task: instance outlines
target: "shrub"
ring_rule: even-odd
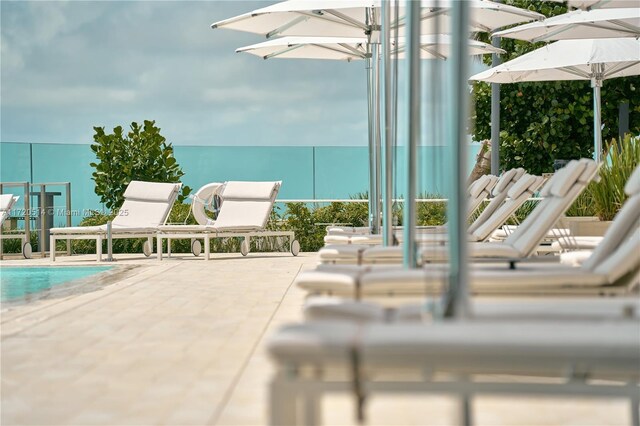
[[[135,122],[131,123],[130,132],[125,135],[121,126],[114,127],[112,134],[107,134],[103,127],[94,127],[94,143],[90,146],[98,161],[90,164],[95,170],[92,175],[95,182],[95,192],[108,209],[118,208],[124,200],[123,194],[128,184],[133,180],[139,180],[153,182],[179,182],[184,173],[175,159],[172,146],[160,133],[160,128],[156,127],[154,121],[145,120],[142,127]],[[185,185],[177,201],[182,202],[192,189]]]
[[[612,220],[623,204],[628,197],[624,191],[624,187],[633,171],[640,163],[640,136],[636,136],[626,135],[620,144],[614,139],[607,145],[606,154],[602,165],[599,172],[600,178],[600,182],[593,182],[589,185],[588,190],[592,198],[595,214],[602,220]]]

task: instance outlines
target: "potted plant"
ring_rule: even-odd
[[[579,213],[575,216],[586,216],[585,212],[596,217],[590,220],[584,218],[576,220],[569,220],[569,227],[573,235],[603,235],[611,222],[627,198],[624,187],[632,172],[640,163],[640,135],[631,136],[627,134],[619,144],[614,138],[607,146],[603,162],[599,171],[600,181],[592,182],[572,207],[570,213]]]

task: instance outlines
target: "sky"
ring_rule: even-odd
[[[364,61],[345,62],[317,60],[263,59],[244,53],[235,53],[236,48],[264,41],[263,36],[230,30],[210,28],[211,23],[275,3],[271,1],[165,1],[161,0],[133,1],[15,1],[1,0],[0,81],[0,142],[13,142],[87,144],[92,142],[94,125],[110,130],[119,125],[127,128],[132,121],[155,120],[167,140],[176,145],[210,145],[361,146],[367,144],[366,72]],[[400,63],[400,100],[403,92],[402,78],[403,69]],[[429,81],[428,67],[424,66],[425,81]],[[441,144],[435,140],[426,144]]]
[[[263,60],[250,54],[235,54],[235,48],[264,41],[260,35],[210,28],[211,23],[265,6],[275,2],[261,1],[1,1],[0,96],[0,142],[64,143],[91,143],[94,126],[112,128],[118,125],[127,126],[133,121],[154,120],[168,141],[178,145],[365,145],[367,124],[364,62],[346,62],[299,60]]]

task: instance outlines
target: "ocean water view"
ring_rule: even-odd
[[[279,200],[306,199],[345,199],[368,190],[368,149],[364,146],[194,146],[175,145],[175,157],[185,173],[182,182],[195,190],[210,182],[223,182],[231,180],[282,180],[283,184],[279,196]],[[77,225],[90,209],[103,209],[94,190],[94,183],[90,176],[94,170],[90,165],[96,159],[88,144],[57,144],[0,142],[0,181],[41,183],[52,182],[71,182],[72,225]],[[445,195],[450,190],[442,160],[447,153],[447,148],[442,146],[422,146],[419,150],[420,172],[418,192]],[[396,152],[396,194],[401,197],[405,192],[405,149],[399,146]],[[54,198],[55,209],[64,209],[64,187],[51,185],[46,191],[61,191],[62,195]],[[468,166],[470,171],[480,145],[471,143],[468,152]],[[57,215],[54,226],[65,226],[64,216]],[[15,209],[24,207],[23,198],[16,203]]]

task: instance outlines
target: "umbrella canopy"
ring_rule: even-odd
[[[588,39],[622,37],[640,37],[640,7],[634,8],[622,8],[600,9],[587,11],[577,10],[550,18],[540,22],[534,22],[494,33],[494,36],[511,38],[536,42],[541,41],[573,39]]]
[[[591,80],[594,93],[594,147],[596,159],[600,161],[602,152],[601,131],[600,88],[604,79],[640,75],[640,40],[631,38],[617,39],[562,40],[548,45],[493,68],[472,76],[470,80],[500,83],[509,83],[531,81],[584,80]]]
[[[499,83],[510,83],[530,81],[583,80],[603,80],[611,78],[640,75],[640,40],[629,38],[616,39],[565,40],[552,43],[495,67],[472,76],[471,80]]]
[[[570,7],[582,9],[591,9],[614,8],[630,8],[639,7],[640,3],[636,0],[568,0],[568,6]]]
[[[236,49],[236,52],[246,52],[267,59],[273,58],[306,59],[343,60],[348,61],[366,59],[368,55],[365,47],[367,42],[366,38],[320,37],[284,37]],[[426,59],[445,59],[450,55],[451,41],[449,35],[422,35],[421,40],[421,58]],[[476,55],[496,53],[504,53],[504,51],[489,44],[474,40],[469,40],[468,49],[470,55]],[[404,58],[404,39],[400,39],[397,48],[393,42],[391,54]]]
[[[288,0],[212,24],[211,28],[224,28],[260,34],[268,38],[279,36],[324,36],[361,37],[371,33],[372,28],[380,25],[380,17],[378,12],[381,6],[381,0]],[[490,31],[506,26],[534,20],[540,20],[545,17],[538,13],[486,0],[470,0],[470,26],[472,31]],[[448,13],[454,0],[422,0],[423,13],[422,18],[423,22]],[[440,32],[449,32],[448,24],[445,20],[440,27]],[[432,32],[428,25],[422,24],[422,33]],[[400,14],[404,16],[404,1],[400,6]],[[404,17],[395,22],[402,24]]]

